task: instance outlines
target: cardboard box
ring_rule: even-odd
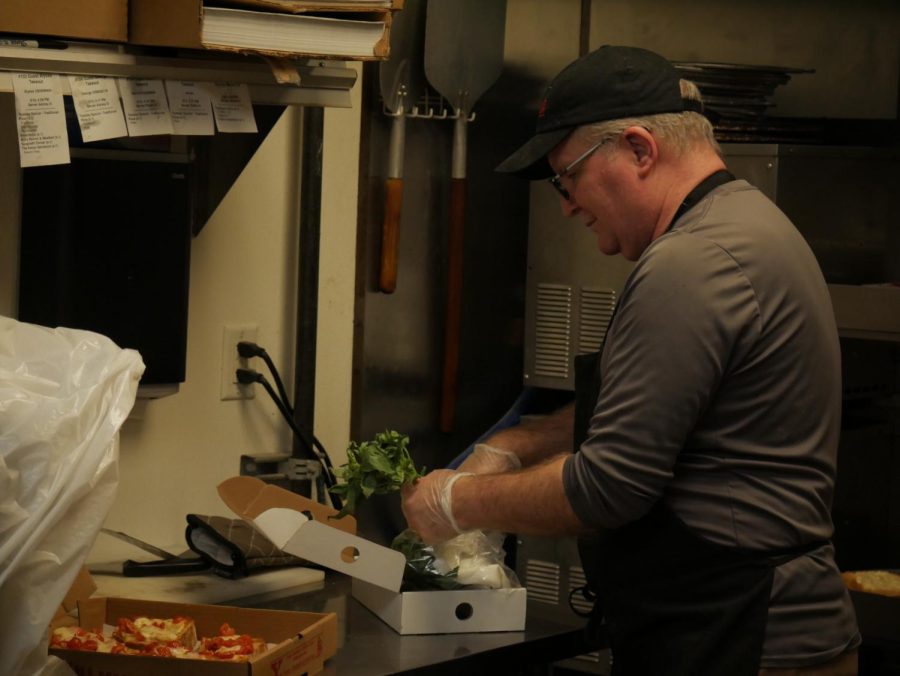
[[[397,593],[354,578],[352,585],[353,596],[400,634],[464,633],[502,631],[522,631],[525,627],[527,593],[525,588],[492,590],[412,591]]]
[[[128,0],[3,0],[0,4],[0,32],[30,35],[42,35],[78,39],[124,42],[128,39]]]
[[[282,550],[353,577],[352,595],[400,634],[459,633],[524,630],[526,613],[526,589],[470,590],[400,592],[405,562],[403,554],[355,535],[355,522],[333,518],[337,512],[298,495],[248,476],[230,478],[218,486],[218,491],[223,500],[236,514],[252,522]]]
[[[88,629],[100,627],[104,624],[116,625],[119,618],[136,616],[163,617],[184,616],[194,618],[199,636],[215,636],[224,622],[229,623],[236,631],[257,636],[277,645],[261,655],[244,662],[226,662],[88,652],[51,648],[50,653],[66,661],[79,676],[196,676],[298,676],[322,672],[324,662],[337,652],[337,616],[333,613],[310,613],[205,605],[172,603],[118,598],[91,598],[78,601],[79,626]]]
[[[280,57],[305,56],[323,58],[384,59],[389,53],[389,32],[391,20],[391,8],[371,6],[365,14],[366,21],[385,21],[385,26],[371,56],[352,54],[321,54],[314,51],[282,51],[263,46],[251,47],[237,47],[215,44],[206,44],[202,38],[204,17],[204,0],[129,0],[129,42],[138,45],[222,51],[234,53],[253,53],[265,56]],[[229,6],[233,9],[242,9],[278,15],[288,15],[292,13],[273,11],[273,4],[264,0],[244,0],[241,6]],[[352,15],[356,21],[362,18],[359,7],[348,7],[345,3],[343,7],[356,10]],[[332,8],[328,12],[335,17],[341,15]],[[321,10],[320,6],[312,6],[309,11]],[[292,12],[300,15],[306,12]],[[333,37],[336,44],[339,40]]]
[[[66,625],[77,625],[76,621],[72,614],[77,608],[78,601],[90,597],[97,589],[96,583],[87,568],[82,566],[62,602],[51,621],[50,628]]]

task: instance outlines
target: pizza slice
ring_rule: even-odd
[[[162,657],[168,657],[186,659],[201,659],[200,654],[176,642],[172,642],[168,644],[159,643],[150,645],[138,652],[143,655]]]
[[[77,626],[62,626],[53,630],[49,642],[50,648],[56,648],[117,654],[122,654],[130,651],[127,647],[119,643],[111,637],[105,636],[98,631],[87,630]]]
[[[244,634],[239,634],[227,622],[220,627],[218,636],[201,638],[198,652],[203,659],[208,659],[228,661],[245,661],[256,655],[266,652],[267,644],[263,639]]]
[[[113,632],[113,638],[130,648],[149,653],[156,645],[175,649],[182,647],[188,650],[192,650],[197,642],[197,636],[194,621],[190,618],[179,616],[171,618],[152,618],[139,616],[132,618],[119,618],[116,628]]]

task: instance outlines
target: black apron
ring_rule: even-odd
[[[695,535],[660,501],[643,517],[623,527],[579,539],[579,551],[587,583],[588,597],[595,602],[586,631],[591,644],[599,645],[605,632],[613,653],[613,676],[754,676],[758,674],[775,566],[822,545],[821,541],[777,552],[740,550],[711,543]],[[591,417],[601,389],[600,352],[575,358],[575,406],[574,431],[575,451],[586,438]],[[719,171],[707,178],[690,193],[674,217],[672,223],[704,197],[711,189],[735,179],[729,172]]]

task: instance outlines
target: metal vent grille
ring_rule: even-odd
[[[580,592],[572,594],[573,590],[578,589],[586,585],[586,579],[582,568],[578,566],[571,566],[568,571],[568,582],[569,586],[568,591],[570,595],[571,605],[580,613],[586,613],[592,610],[593,604],[584,598]]]
[[[525,574],[525,583],[528,599],[549,604],[556,606],[559,602],[559,590],[560,586],[559,571],[559,566],[553,563],[537,560],[529,560],[526,565]]]
[[[616,293],[614,289],[606,288],[582,288],[580,294],[580,318],[578,336],[578,355],[598,351],[604,339],[615,308],[616,298]]]
[[[537,288],[534,369],[534,375],[562,378],[567,378],[569,374],[571,333],[572,291],[570,286],[555,284],[539,284]]]

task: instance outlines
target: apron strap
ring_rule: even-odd
[[[698,203],[710,192],[717,187],[737,179],[730,171],[722,169],[716,171],[698,184],[685,198],[678,208],[670,223],[664,232],[667,232],[672,229],[677,221],[688,211]]]

